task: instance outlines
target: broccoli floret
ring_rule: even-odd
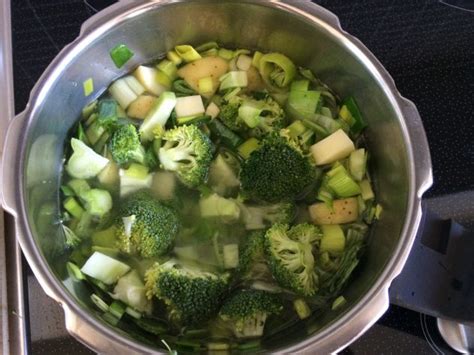
[[[266,262],[265,255],[265,231],[255,231],[248,236],[239,254],[239,260],[238,275],[244,280],[266,280],[271,279],[271,273]]]
[[[261,120],[258,126],[250,130],[250,135],[258,138],[262,138],[268,134],[272,132],[278,131],[284,127],[286,122],[286,118],[284,110],[280,106],[272,97],[268,96],[263,100],[257,101],[262,104],[262,111],[260,115]]]
[[[267,292],[255,290],[240,290],[233,294],[230,298],[226,300],[219,313],[220,318],[229,325],[236,337],[240,338],[255,337],[259,337],[263,335],[264,328],[267,318],[271,315],[278,315],[283,309],[283,305],[278,296]]]
[[[162,139],[165,143],[159,150],[159,159],[164,169],[170,171],[174,171],[183,183],[189,187],[196,187],[204,183],[207,179],[209,167],[212,159],[212,143],[209,138],[200,129],[194,125],[184,125],[168,131],[163,134]]]
[[[312,245],[304,240],[298,240],[301,226],[293,232],[296,227],[291,228],[286,224],[275,224],[266,232],[265,239],[265,246],[268,262],[271,270],[274,277],[281,286],[304,296],[313,296],[317,289],[318,280],[315,268],[315,262],[312,250]]]
[[[292,239],[300,242],[307,243],[314,245],[319,244],[322,237],[322,233],[320,229],[316,226],[308,223],[302,223],[292,227],[288,232],[288,236]]]
[[[228,289],[229,274],[216,274],[199,270],[194,267],[192,269],[183,265],[179,264],[175,260],[171,260],[163,264],[156,263],[145,273],[145,287],[147,290],[147,295],[150,299],[154,296],[166,303],[169,313],[169,317],[172,322],[178,325],[184,326],[200,324],[201,325],[217,314],[220,305]]]
[[[275,223],[290,223],[294,219],[296,212],[296,206],[290,202],[282,202],[280,203],[261,205],[242,205],[241,209],[244,223],[247,230],[263,229]]]
[[[241,98],[235,97],[227,101],[226,101],[220,105],[220,111],[218,117],[228,128],[234,131],[239,132],[243,131],[245,127],[245,123],[239,119],[238,114],[239,109],[241,102]]]
[[[138,254],[144,257],[151,257],[163,255],[170,250],[172,246],[179,229],[179,222],[177,214],[174,210],[151,197],[147,191],[140,191],[130,196],[122,203],[117,220],[117,235],[119,242],[119,248],[124,252],[134,254]]]
[[[286,143],[284,139],[278,136],[270,135],[257,150],[253,151],[248,159],[242,164],[242,168],[240,173],[241,187],[246,197],[267,202],[276,202],[284,200],[293,200],[313,181],[315,173],[307,158]]]
[[[134,161],[143,164],[145,159],[145,148],[141,145],[139,135],[134,125],[130,124],[119,126],[119,128],[113,134],[109,144],[110,151],[115,162],[121,165],[129,163],[130,161]]]

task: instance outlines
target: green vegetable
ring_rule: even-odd
[[[230,148],[236,148],[243,143],[243,139],[239,135],[235,134],[232,130],[218,120],[215,119],[208,122],[208,126],[212,133],[217,138],[226,146]]]
[[[176,212],[153,198],[145,191],[140,191],[128,197],[121,205],[116,224],[120,250],[127,253],[137,254],[143,257],[150,257],[164,255],[170,250],[179,229],[179,221]]]
[[[346,106],[351,115],[355,122],[352,124],[351,128],[351,132],[356,135],[360,133],[367,125],[364,119],[354,98],[352,97],[348,97],[342,102],[343,106]]]
[[[272,315],[279,315],[283,309],[283,305],[279,297],[273,294],[261,291],[253,290],[239,290],[226,300],[219,313],[220,318],[229,325],[235,336],[239,338],[258,337],[263,334],[264,329],[267,318]]]
[[[260,280],[264,281],[272,278],[271,273],[268,267],[265,256],[265,232],[260,230],[253,232],[247,236],[246,240],[239,253],[239,259],[238,274],[242,280]]]
[[[82,241],[70,228],[63,224],[61,225],[65,238],[65,242],[68,247],[77,247]]]
[[[149,314],[151,313],[152,305],[151,301],[146,297],[146,290],[144,284],[135,270],[132,270],[125,275],[120,278],[117,283],[111,296],[115,299],[119,300],[123,302],[127,305],[141,312]]]
[[[340,296],[334,300],[330,309],[334,311],[339,309],[344,306],[347,303],[346,299],[342,296]]]
[[[177,72],[178,70],[176,64],[169,60],[165,59],[164,59],[157,65],[157,69],[161,71],[168,76],[168,78],[172,81],[176,80],[177,76],[178,78]]]
[[[322,225],[321,227],[323,234],[320,245],[320,252],[322,253],[327,252],[331,255],[340,255],[344,251],[345,245],[345,238],[344,233],[342,229],[339,225]]]
[[[222,197],[215,193],[211,194],[211,195],[201,198],[199,202],[201,217],[206,218],[216,218],[220,219],[223,223],[229,223],[234,222],[238,220],[240,216],[240,210],[239,206],[237,202],[231,199],[227,199]]]
[[[296,227],[289,228],[288,224],[274,224],[265,234],[266,251],[269,265],[274,277],[281,286],[289,289],[302,296],[312,296],[316,293],[318,286],[318,277],[314,269],[315,263],[311,244],[303,240],[299,241],[297,235],[293,235],[292,230]],[[306,228],[310,228],[308,224]]]
[[[175,47],[175,51],[183,60],[187,62],[191,62],[201,58],[200,54],[191,46],[189,45],[180,45]]]
[[[259,62],[259,70],[262,77],[269,87],[273,89],[278,89],[287,87],[293,80],[296,74],[296,68],[293,63],[289,58],[282,54],[278,53],[270,53],[264,55],[260,57]]]
[[[68,182],[68,186],[71,188],[75,195],[80,195],[85,192],[91,189],[90,188],[90,187],[86,180],[82,179],[73,179]]]
[[[234,269],[238,267],[239,259],[239,248],[238,244],[227,244],[223,246],[223,260],[224,268],[227,269]]]
[[[89,96],[93,93],[94,89],[94,83],[92,78],[89,78],[83,82],[84,97],[85,96]]]
[[[66,265],[68,273],[74,281],[78,282],[86,279],[85,275],[81,272],[80,268],[75,264],[71,262],[67,262]]]
[[[257,138],[251,137],[238,147],[238,152],[244,159],[248,159],[252,153],[260,147],[260,142]]]
[[[128,169],[119,169],[120,183],[120,196],[123,197],[133,192],[138,191],[142,189],[151,188],[153,181],[153,175],[149,173],[148,167],[139,164],[131,163]]]
[[[208,172],[212,157],[212,143],[206,135],[194,125],[185,125],[165,132],[162,139],[165,143],[159,150],[159,158],[162,166],[165,170],[174,171],[182,182],[190,187],[195,187],[200,185],[207,180]]]
[[[362,180],[359,185],[361,190],[361,194],[364,201],[370,200],[374,198],[374,193],[373,191],[370,183],[369,180],[365,179],[366,180]]]
[[[311,310],[308,305],[303,299],[299,298],[294,300],[293,303],[294,308],[300,319],[304,319],[308,318],[311,314]]]
[[[99,189],[90,189],[90,190],[83,192],[79,195],[80,198],[83,202],[87,212],[93,216],[98,217],[102,217],[109,212],[112,208],[112,198],[109,192],[105,190]]]
[[[110,55],[116,67],[119,68],[123,67],[133,56],[135,54],[124,44],[119,44],[110,51]]]
[[[243,71],[230,71],[219,78],[220,84],[219,90],[222,91],[232,88],[241,87],[246,87],[248,84],[247,72]]]
[[[176,103],[176,95],[172,92],[163,92],[159,98],[151,109],[148,113],[139,129],[140,135],[142,140],[147,141],[153,140],[154,136],[153,131],[159,126],[164,127],[172,112],[175,107]]]
[[[291,223],[296,215],[296,208],[294,204],[289,202],[280,202],[280,203],[260,205],[245,205],[241,206],[243,221],[247,230],[253,230],[264,229],[275,223]]]
[[[131,124],[127,124],[122,126],[115,131],[110,141],[109,146],[110,151],[115,162],[121,165],[123,165],[133,161],[143,164],[145,157],[145,150],[141,144],[139,136],[135,126]]]
[[[66,170],[72,178],[86,179],[94,177],[108,164],[109,160],[96,153],[81,141],[75,138],[71,138],[71,146],[73,150],[73,153],[69,159],[66,166]]]
[[[354,178],[354,179],[358,181],[362,181],[363,177],[365,176],[366,170],[367,155],[365,151],[366,150],[362,148],[357,150],[353,151],[349,157],[349,169],[351,174]]]
[[[94,252],[89,258],[86,262],[81,269],[81,272],[102,282],[107,285],[110,285],[114,283],[122,276],[130,270],[129,266],[121,262],[106,255],[102,254],[98,252]]]
[[[328,178],[327,182],[328,186],[337,196],[342,198],[354,196],[360,194],[361,191],[359,186],[356,181],[354,181],[342,164],[336,163],[333,167],[327,174]]]
[[[310,116],[314,114],[318,105],[320,99],[321,93],[318,91],[306,91],[298,90],[298,91],[291,89],[287,103],[290,107],[304,117]]]
[[[240,186],[240,182],[238,178],[238,173],[240,164],[236,158],[222,152],[221,151],[211,163],[209,171],[209,180],[208,182],[212,189],[218,194],[222,196],[227,196],[236,190]],[[228,160],[233,159],[232,162]]]
[[[127,109],[130,105],[133,102],[139,97],[135,92],[129,85],[125,78],[120,79],[115,81],[109,88],[109,92],[112,97],[117,101],[122,109]]]
[[[219,305],[223,298],[228,288],[228,274],[221,275],[203,271],[193,267],[192,269],[171,260],[163,264],[155,263],[146,273],[145,278],[148,298],[154,296],[165,302],[168,308],[171,321],[175,323],[191,325],[200,324],[207,321],[217,314]]]
[[[80,218],[84,212],[84,210],[74,197],[70,196],[72,197],[69,197],[63,201],[63,206],[67,212],[69,212],[73,217]]]
[[[91,294],[90,298],[93,303],[95,304],[98,309],[104,312],[107,312],[109,308],[108,304],[104,301],[97,295],[95,294]]]
[[[251,153],[250,157],[244,161],[240,175],[241,187],[246,196],[258,200],[262,200],[268,202],[275,202],[295,199],[304,189],[308,185],[313,181],[314,176],[314,172],[308,160],[297,151],[291,147],[281,137],[270,137],[265,140],[260,148]]]

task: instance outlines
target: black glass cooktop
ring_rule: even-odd
[[[315,1],[338,15],[345,30],[359,38],[377,57],[392,75],[401,93],[415,102],[421,114],[431,148],[435,180],[433,188],[429,191],[428,196],[435,196],[474,189],[474,151],[474,42],[474,13],[447,6],[435,0],[319,0]],[[99,0],[13,0],[12,5],[15,105],[17,113],[22,111],[27,103],[30,90],[49,63],[61,49],[78,35],[81,23],[95,13],[95,7],[99,9],[114,1]],[[392,306],[385,316],[364,335],[344,352],[361,354],[372,353],[449,353],[447,346],[439,339],[433,319],[411,311]],[[34,336],[39,328],[50,327],[55,318],[32,319],[30,325],[32,340],[31,347],[32,353],[89,353],[86,349],[70,337]],[[30,314],[41,312],[31,303]]]

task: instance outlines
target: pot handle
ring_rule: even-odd
[[[400,98],[400,107],[402,108],[409,135],[412,142],[416,177],[415,176],[417,197],[421,198],[424,193],[431,187],[433,180],[431,158],[429,146],[426,134],[418,110],[413,102],[405,98]]]
[[[439,318],[474,324],[474,266],[472,255],[474,248],[474,231],[466,228],[452,219],[443,219],[428,209],[426,200],[422,203],[423,213],[422,218],[415,241],[407,261],[402,272],[392,283],[390,289],[391,303]]]
[[[16,197],[15,190],[13,187],[17,182],[15,176],[19,161],[18,160],[20,142],[22,141],[22,136],[24,133],[24,125],[26,117],[25,112],[22,112],[15,117],[9,124],[4,143],[2,159],[2,183],[0,187],[1,202],[5,210],[15,218],[17,214],[16,209]]]

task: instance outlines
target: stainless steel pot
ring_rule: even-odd
[[[320,353],[336,351],[353,341],[372,325],[389,307],[388,289],[391,282],[400,272],[409,254],[421,216],[420,199],[432,182],[431,162],[426,138],[419,115],[413,103],[402,97],[384,68],[362,43],[342,30],[336,16],[321,7],[304,0],[267,1],[259,0],[139,1],[122,1],[84,23],[80,37],[62,51],[44,73],[32,92],[28,106],[10,125],[3,154],[3,205],[15,218],[18,239],[31,267],[46,293],[64,307],[68,332],[92,348],[107,353],[149,353],[157,350],[143,345],[102,321],[90,303],[86,289],[68,279],[61,253],[62,248],[57,229],[58,201],[64,138],[90,97],[84,97],[82,83],[92,76],[96,89],[96,97],[112,81],[138,64],[156,59],[177,43],[197,43],[212,40],[231,46],[284,52],[299,64],[309,67],[342,96],[355,95],[369,124],[366,134],[369,148],[373,154],[371,167],[378,197],[384,208],[382,219],[373,227],[366,256],[345,294],[349,304],[342,313],[332,313],[293,327],[283,335],[264,341],[262,351],[289,352],[316,350]],[[118,43],[126,43],[136,54],[123,69],[116,69],[110,59],[109,50]]]

